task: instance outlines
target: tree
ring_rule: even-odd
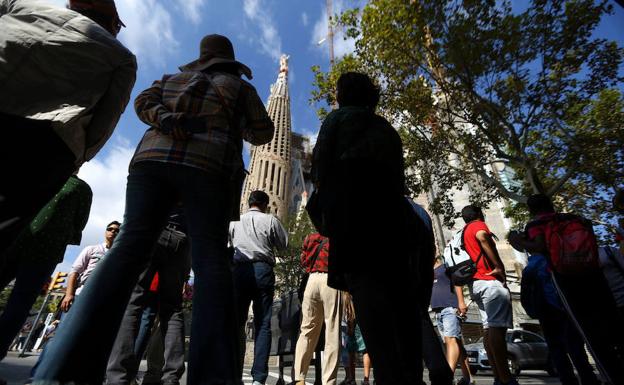
[[[279,295],[298,289],[300,280],[304,272],[300,264],[300,258],[303,242],[306,236],[316,231],[313,226],[306,211],[303,210],[298,217],[293,215],[288,218],[285,224],[288,231],[289,240],[287,249],[282,252],[282,255],[277,258],[277,262],[274,269],[276,277],[276,294]]]
[[[435,189],[436,194],[429,209],[442,215],[447,226],[456,218],[452,203],[453,190],[469,185],[472,203],[485,205],[499,197],[510,202],[509,214],[518,219],[522,216],[522,205],[532,193],[545,193],[566,209],[580,213],[601,224],[608,224],[612,221],[611,198],[624,177],[624,100],[620,91],[623,49],[614,42],[595,37],[593,33],[603,16],[613,11],[607,1],[581,0],[532,0],[525,10],[512,9],[512,1],[434,0],[372,0],[362,9],[347,10],[338,19],[347,36],[355,39],[355,53],[343,58],[326,74],[315,66],[316,86],[311,101],[332,103],[335,81],[344,70],[360,70],[376,78],[383,92],[378,110],[400,130],[406,153],[406,166],[415,171],[408,175],[408,188],[416,194]],[[516,184],[507,184],[500,179],[494,166],[502,162],[514,170]]]

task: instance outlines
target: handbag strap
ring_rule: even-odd
[[[320,243],[316,250],[311,259],[310,270],[312,270],[318,257],[324,246],[326,244],[327,238],[323,238]]]

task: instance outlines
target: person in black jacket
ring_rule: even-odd
[[[402,142],[398,134],[387,120],[374,113],[379,99],[379,91],[367,75],[351,72],[342,75],[337,84],[337,100],[340,107],[328,115],[322,125],[313,154],[312,175],[327,226],[326,234],[331,240],[328,271],[328,284],[335,288],[349,291],[352,295],[359,324],[372,360],[375,364],[375,377],[378,384],[422,384],[421,333],[419,308],[422,302],[408,244],[408,216],[414,214],[404,197],[405,183]]]

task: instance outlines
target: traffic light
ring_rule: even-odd
[[[58,289],[62,287],[62,283],[66,282],[64,277],[67,277],[68,274],[64,272],[57,272],[54,277],[54,278],[51,282],[49,288],[49,290]]]

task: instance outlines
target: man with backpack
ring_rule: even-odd
[[[470,295],[479,308],[484,330],[484,345],[497,385],[517,385],[518,383],[511,375],[507,362],[508,356],[506,338],[507,329],[512,327],[512,313],[510,292],[506,285],[505,269],[494,242],[493,235],[484,221],[484,216],[481,208],[473,205],[468,205],[462,209],[461,215],[466,224],[463,230],[463,244],[465,251],[475,265],[476,270],[469,285]]]
[[[551,276],[547,258],[543,253],[531,252],[527,265],[522,272],[521,291],[521,303],[530,317],[538,319],[545,339],[548,346],[550,358],[563,385],[579,385],[579,379],[582,385],[597,385],[599,382],[588,359],[585,349],[583,340],[572,320],[566,313]],[[534,220],[538,220],[540,213],[552,206],[549,200],[544,200],[535,195],[528,199],[529,210]],[[524,250],[522,240],[526,239],[525,235],[512,231],[509,236],[509,240],[514,249]],[[578,380],[574,372],[575,367],[578,374]]]
[[[516,249],[525,250],[532,254],[541,254],[547,256],[549,268],[552,272],[553,281],[566,311],[585,339],[605,382],[612,384],[624,384],[624,374],[621,370],[624,365],[624,339],[620,330],[615,302],[599,266],[597,242],[590,221],[576,215],[556,213],[550,199],[542,193],[529,198],[528,205],[534,220],[528,223],[525,228],[526,238],[517,233],[510,234],[509,241]]]

